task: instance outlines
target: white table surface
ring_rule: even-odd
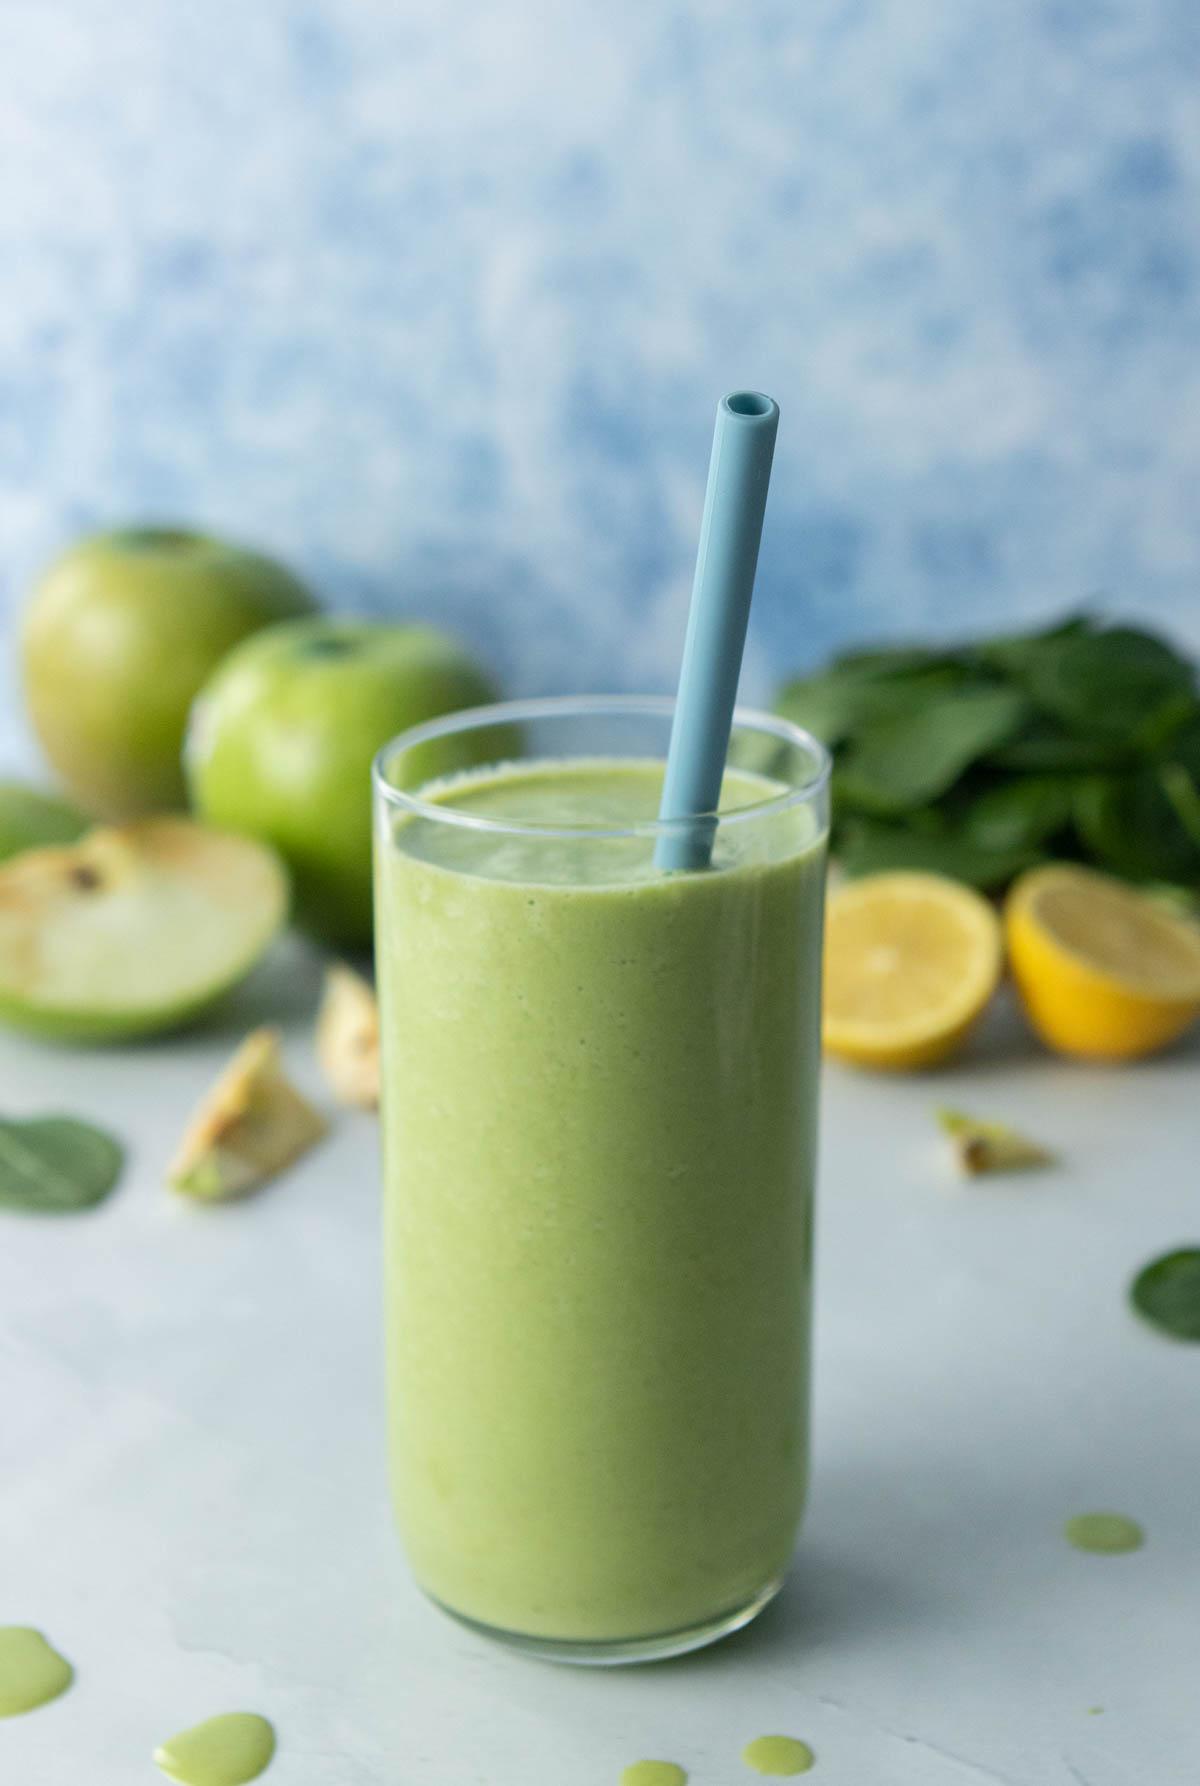
[[[625,1763],[644,1756],[677,1759],[697,1786],[750,1780],[738,1752],[757,1733],[794,1733],[814,1745],[820,1786],[1180,1786],[1200,1779],[1200,1355],[1141,1328],[1124,1303],[1130,1271],[1159,1250],[1200,1236],[1200,1052],[1195,1043],[1153,1064],[1114,1073],[1049,1060],[1001,1012],[964,1066],[937,1076],[892,1081],[829,1069],[824,1094],[814,1490],[794,1576],[780,1601],[748,1632],[700,1656],[641,1670],[577,1671],[523,1661],[469,1635],[425,1605],[411,1584],[389,1521],[383,1448],[376,1121],[352,1115],[291,1175],[243,1205],[197,1208],[162,1188],[163,1166],[195,1097],[248,1024],[285,1004],[291,1061],[301,1082],[318,1091],[309,1030],[318,967],[291,944],[208,1030],[151,1046],[71,1053],[0,1036],[0,1107],[12,1115],[62,1109],[107,1122],[132,1144],[128,1173],[111,1201],[91,1215],[50,1221],[0,1212],[0,1621],[40,1626],[77,1666],[77,1686],[57,1703],[0,1725],[3,1786],[129,1786],[159,1778],[149,1755],[165,1734],[219,1710],[258,1709],[278,1726],[271,1786],[612,1786]],[[1026,1126],[1065,1156],[1055,1173],[959,1185],[932,1127],[932,1109],[946,1099]],[[1146,1549],[1113,1559],[1078,1555],[1059,1536],[1067,1515],[1098,1506],[1129,1512],[1147,1526]]]

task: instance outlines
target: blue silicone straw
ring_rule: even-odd
[[[660,822],[694,820],[692,824],[675,823],[658,835],[654,863],[662,870],[696,870],[708,867],[717,824],[716,816],[744,647],[779,416],[778,404],[761,393],[738,391],[725,396],[718,405],[694,581],[659,816]]]

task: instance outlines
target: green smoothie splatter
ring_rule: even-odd
[[[71,1685],[75,1673],[70,1663],[52,1647],[37,1630],[21,1626],[0,1627],[0,1717],[8,1717],[30,1711],[56,1698]]]
[[[268,1767],[275,1750],[275,1733],[269,1721],[252,1713],[233,1713],[214,1717],[175,1735],[153,1753],[157,1766],[182,1786],[241,1786],[257,1777]]]
[[[742,1751],[742,1760],[750,1767],[761,1774],[773,1776],[795,1776],[809,1771],[815,1763],[815,1755],[809,1745],[797,1739],[785,1736],[762,1736],[748,1743]]]
[[[683,1768],[673,1762],[650,1760],[643,1760],[627,1766],[621,1774],[620,1786],[686,1786],[687,1774]]]
[[[1121,1554],[1139,1549],[1145,1541],[1144,1530],[1135,1520],[1121,1514],[1106,1511],[1080,1514],[1069,1519],[1064,1526],[1064,1537],[1077,1549],[1097,1554]]]

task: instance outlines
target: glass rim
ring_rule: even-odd
[[[384,804],[409,815],[484,833],[559,840],[586,838],[612,840],[672,834],[691,826],[696,818],[642,820],[623,825],[603,824],[553,825],[484,815],[403,790],[388,779],[388,768],[401,753],[458,733],[501,725],[585,715],[607,717],[635,716],[671,720],[675,707],[675,696],[608,695],[569,695],[506,701],[457,710],[413,726],[388,741],[375,755],[372,765],[372,789]],[[832,762],[828,749],[811,733],[781,717],[739,705],[733,715],[733,729],[768,737],[808,755],[814,772],[802,782],[787,785],[781,793],[722,813],[694,815],[724,826],[768,818],[798,806],[815,806],[829,788]],[[486,765],[475,765],[423,784],[450,787],[457,776],[469,777]]]

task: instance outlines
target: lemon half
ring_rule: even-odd
[[[912,872],[892,872],[868,876],[845,885],[831,896],[828,907],[825,961],[823,1038],[827,1052],[855,1064],[895,1070],[926,1067],[946,1058],[961,1044],[994,993],[1004,961],[1000,922],[991,905],[973,889],[942,876]]]
[[[1029,1019],[1044,1040],[1060,1052],[1100,1060],[1125,1060],[1149,1054],[1170,1044],[1200,1015],[1200,927],[1124,883],[1092,870],[1065,864],[1032,869],[1013,884],[1005,908],[1005,928],[1014,977]]]

